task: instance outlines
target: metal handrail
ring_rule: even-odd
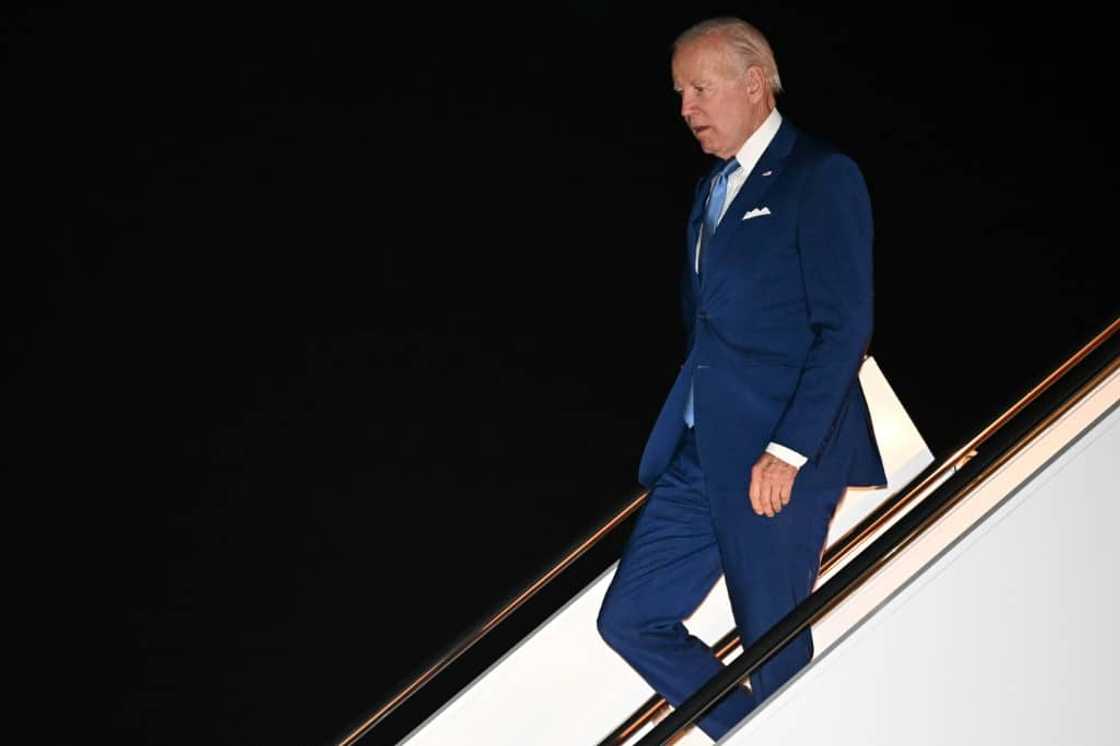
[[[1074,392],[1046,411],[1035,413],[1034,422],[1025,424],[1023,433],[1011,432],[1008,426],[1062,377],[1120,330],[1118,318],[985,429],[957,454],[958,458],[970,452],[978,456],[960,467],[962,485],[952,482],[944,483],[885,531],[870,545],[762,636],[638,742],[637,746],[657,746],[668,743],[796,636],[822,617],[921,535],[944,515],[1104,380],[1120,368],[1120,353],[1114,352],[1110,360]],[[992,446],[985,455],[974,450],[981,442]],[[938,471],[954,463],[950,458]],[[928,484],[931,477],[926,477],[921,484]],[[632,735],[636,727],[627,729]]]
[[[820,576],[824,575],[844,560],[858,547],[893,521],[902,513],[910,509],[917,500],[934,485],[961,468],[979,453],[978,449],[1101,345],[1120,330],[1120,318],[1118,318],[1058,366],[1040,382],[954,453],[940,463],[927,468],[912,481],[910,487],[884,502],[832,544],[822,557]],[[668,710],[669,703],[659,695],[654,695],[640,706],[605,738],[597,746],[616,746],[624,742],[636,732]],[[731,629],[712,648],[718,659],[723,660],[742,646],[737,630]]]
[[[648,490],[637,496],[563,558],[520,593],[486,622],[471,633],[409,684],[386,702],[338,742],[338,746],[352,746],[439,674],[474,646],[496,627],[631,515],[642,505],[648,494]]]

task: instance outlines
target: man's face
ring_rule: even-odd
[[[735,66],[719,37],[708,35],[680,45],[672,60],[672,73],[674,88],[681,96],[681,115],[705,152],[726,159],[736,154],[748,137],[765,117],[760,103],[763,98],[760,69],[755,66],[748,76]]]

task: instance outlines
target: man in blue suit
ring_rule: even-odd
[[[833,511],[848,485],[886,485],[886,478],[857,375],[872,333],[872,222],[868,193],[859,169],[850,158],[795,129],[774,107],[781,84],[771,47],[759,30],[738,19],[707,20],[683,33],[674,44],[672,72],[684,120],[704,151],[719,158],[710,175],[698,184],[687,231],[681,292],[688,353],[648,440],[639,469],[639,481],[651,489],[600,610],[598,625],[602,638],[675,707],[721,670],[712,650],[682,625],[724,573],[738,631],[748,646],[812,592]],[[812,637],[807,629],[750,677],[749,687],[740,687],[707,712],[697,725],[714,740],[721,737],[812,658]]]

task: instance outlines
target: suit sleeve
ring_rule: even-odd
[[[873,322],[872,253],[873,228],[870,201],[864,180],[854,161],[840,154],[833,154],[824,159],[807,179],[799,206],[798,247],[810,326],[814,337],[797,386],[770,440],[804,454],[810,461],[816,461],[832,433],[839,411],[858,372],[871,336]]]

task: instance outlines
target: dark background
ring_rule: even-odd
[[[1111,260],[1118,170],[1110,105],[1114,67],[1106,23],[1069,3],[1054,17],[936,5],[867,10],[784,3],[654,9],[645,4],[574,2],[541,6],[343,11],[174,7],[126,11],[57,6],[8,10],[2,16],[6,201],[2,280],[8,347],[4,393],[9,548],[22,652],[31,653],[30,699],[49,703],[52,743],[79,743],[112,728],[117,743],[323,743],[338,736],[510,598],[634,495],[639,451],[683,356],[676,277],[692,185],[710,165],[681,122],[668,73],[668,45],[688,24],[717,13],[741,14],[769,34],[788,93],[778,99],[782,116],[850,153],[865,172],[875,213],[876,328],[871,351],[936,454],[947,455],[1120,313]]]

